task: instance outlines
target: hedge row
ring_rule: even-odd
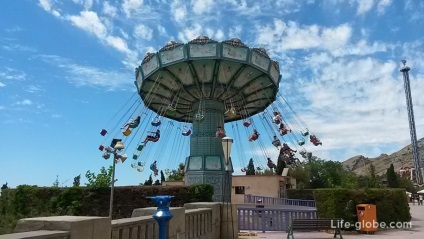
[[[0,216],[11,215],[15,215],[21,218],[28,217],[54,215],[98,216],[108,216],[109,208],[110,188],[99,188],[95,189],[82,187],[62,188],[41,188],[36,186],[22,185],[14,189],[3,190],[0,200]],[[200,184],[188,186],[136,186],[116,187],[114,193],[114,218],[126,218],[131,216],[133,209],[156,206],[148,197],[159,195],[169,195],[174,196],[171,201],[171,206],[182,206],[186,203],[204,201],[212,201],[213,191],[213,186],[208,184]]]
[[[360,189],[356,190],[348,189],[315,189],[313,194],[316,201],[318,216],[322,218],[342,218],[346,221],[353,222],[357,222],[356,207],[357,204],[372,204],[376,205],[377,213],[377,221],[386,223],[395,222],[408,222],[411,218],[409,205],[407,200],[407,196],[404,189]]]
[[[314,200],[314,195],[313,193],[314,189],[287,189],[287,198],[292,199],[309,200]]]

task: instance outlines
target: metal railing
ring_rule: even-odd
[[[289,226],[292,219],[313,219],[317,218],[316,209],[290,209],[268,208],[237,207],[238,219],[238,229],[242,230],[263,231],[261,232],[270,231],[287,231]]]
[[[251,195],[244,195],[244,203],[252,203],[257,204],[259,201],[261,205],[262,204],[283,205],[299,206],[310,207],[316,207],[316,204],[314,200],[304,200],[296,199],[278,198],[265,196]]]

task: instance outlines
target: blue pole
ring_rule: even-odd
[[[159,239],[167,239],[168,223],[170,221],[173,216],[169,209],[171,198],[174,196],[161,195],[159,196],[150,197],[151,199],[156,205],[158,207],[156,212],[153,213],[153,217],[157,222],[159,226]]]

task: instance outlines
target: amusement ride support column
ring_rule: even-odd
[[[231,202],[231,184],[232,164],[226,167],[222,143],[222,138],[216,136],[217,127],[224,129],[224,118],[225,106],[223,102],[212,100],[201,100],[193,105],[194,114],[203,115],[203,119],[199,120],[194,117],[193,126],[193,132],[190,139],[190,155],[186,160],[185,173],[186,171],[186,185],[201,183],[207,183],[214,185],[214,193],[213,200],[217,202]],[[226,172],[226,168],[230,168],[230,172]]]

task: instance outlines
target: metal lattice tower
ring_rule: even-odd
[[[423,185],[423,174],[422,176],[423,170],[421,165],[417,143],[417,139],[416,132],[414,116],[412,99],[410,86],[409,73],[410,67],[406,66],[406,60],[402,60],[403,65],[400,70],[403,74],[406,99],[408,114],[411,141],[413,157],[413,161],[415,170],[415,182],[419,185]]]

